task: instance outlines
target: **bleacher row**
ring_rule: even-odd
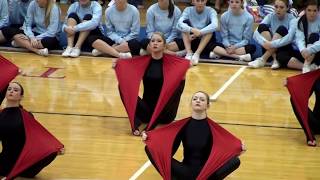
[[[239,60],[225,59],[210,59],[208,55],[202,55],[200,61],[201,62],[212,62],[216,63],[237,64],[247,64],[247,62],[237,61]],[[57,54],[61,55],[64,49],[66,48],[67,44],[67,40],[66,33],[64,32],[60,32],[59,36],[58,34],[59,46],[61,48],[54,50],[50,50],[49,54]],[[23,48],[17,48],[12,46],[10,42],[8,42],[8,43],[0,45],[0,50],[4,51],[23,52],[27,52],[29,51]],[[253,59],[254,59],[261,56],[262,54],[262,49],[260,45],[256,43],[252,38],[250,43],[255,45],[256,47],[256,51],[252,58]],[[83,47],[81,53],[81,55],[88,56],[92,56],[91,51],[93,49],[91,49],[87,47]],[[147,27],[143,26],[140,29],[139,40],[146,38],[146,28]],[[218,30],[215,34],[218,42],[222,42],[222,39],[220,34]]]

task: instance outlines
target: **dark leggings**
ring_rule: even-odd
[[[311,91],[315,93],[316,100],[315,101],[315,105],[313,109],[313,111],[312,112],[310,108],[308,108],[308,120],[310,128],[312,132],[312,134],[320,134],[320,80],[317,80],[315,84],[314,83],[313,91]],[[290,97],[290,101],[294,112],[299,122],[305,133],[306,135],[307,133],[307,131],[304,126],[303,126],[301,117],[297,111],[297,110],[294,104],[293,103],[291,98]],[[307,141],[312,140],[307,137]]]
[[[57,154],[58,153],[53,153],[51,154],[38,162],[22,172],[18,176],[24,177],[31,178],[35,177],[40,171],[48,165],[56,158]]]
[[[92,30],[91,30],[88,36],[85,40],[83,44],[84,49],[92,49],[92,43],[94,42],[91,42],[90,37],[95,37],[95,36],[99,37],[103,36],[103,35],[99,27],[99,26]],[[78,24],[82,22],[76,13],[70,13],[68,16],[68,18],[74,19],[77,23]],[[88,21],[92,19],[92,15],[91,14],[87,14],[83,17],[83,21]],[[75,42],[77,41],[79,36],[79,32],[75,33],[75,39],[74,37]]]
[[[282,67],[287,67],[288,64],[291,58],[294,57],[299,61],[303,63],[304,62],[304,58],[302,56],[300,52],[295,50],[291,47],[277,52],[277,59]],[[319,34],[315,33],[311,33],[308,40],[308,44],[312,44],[319,40]],[[318,65],[320,65],[320,52],[317,52],[315,55],[313,62]]]
[[[173,94],[161,112],[153,126],[149,129],[151,129],[155,128],[157,124],[167,124],[171,122],[175,119],[180,101],[181,95],[184,89],[185,84],[185,80],[183,80]],[[144,100],[139,97],[138,98],[135,120],[136,130],[141,124],[142,123],[148,123],[150,120],[153,113],[153,110],[152,110],[148,107],[147,103],[143,101]]]
[[[171,167],[172,179],[177,180],[195,180],[197,176],[198,176],[202,169],[202,167],[195,167],[187,165],[182,162],[177,161],[176,159],[172,158],[171,165]],[[221,180],[228,176],[230,174],[240,166],[240,160],[238,157],[234,157],[228,161],[221,167],[208,178],[210,180]],[[159,173],[159,171],[146,145],[145,150],[145,151],[150,161],[156,169]]]
[[[14,36],[14,35],[19,34],[23,34],[23,30],[19,28],[23,25],[19,24],[12,24],[14,25],[7,26],[2,28],[1,30],[6,40],[7,41],[11,41]]]

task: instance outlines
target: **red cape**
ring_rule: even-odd
[[[308,140],[315,140],[314,137],[311,132],[308,121],[308,103],[312,88],[316,80],[320,78],[320,70],[315,70],[317,71],[312,71],[308,73],[302,74],[301,74],[287,78],[287,87],[290,94],[293,102],[302,120],[302,124],[306,130],[307,132],[306,137],[307,135]]]
[[[6,88],[9,83],[10,82],[17,76],[19,69],[18,67],[2,56],[0,54],[0,92]],[[0,103],[1,105],[1,101]]]
[[[129,60],[128,59],[118,60],[117,65],[115,69],[117,77],[119,84],[119,88],[123,98],[124,105],[128,115],[130,122],[132,130],[134,130],[134,121],[135,115],[140,84],[146,69],[148,67],[151,57],[149,56],[139,56],[141,57],[136,57]],[[188,69],[190,65],[190,62],[184,59],[174,56],[165,54],[163,57],[163,83],[162,88],[157,104],[153,113],[150,121],[147,126],[146,130],[149,130],[155,122],[157,118],[160,114],[162,110],[167,103],[170,98],[180,84],[181,80],[183,80]]]
[[[208,122],[211,130],[212,136],[212,147],[211,152],[208,159],[200,173],[197,178],[199,180],[207,179],[217,170],[224,165],[227,161],[241,153],[242,149],[241,145],[241,141],[219,125],[210,119],[208,117]],[[191,118],[187,118],[182,120],[172,123],[168,125],[148,132],[148,138],[146,144],[151,155],[160,172],[161,176],[166,180],[171,180],[171,169],[172,149],[174,141],[177,135],[182,128]]]
[[[22,114],[25,131],[25,138],[26,136],[25,144],[20,155],[15,164],[13,168],[6,178],[8,179],[12,179],[17,176],[22,172],[36,163],[55,152],[57,153],[64,147],[62,143],[58,140],[49,132],[38,122],[34,118],[31,114],[23,109],[21,109],[21,114]]]

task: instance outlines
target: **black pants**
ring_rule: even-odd
[[[23,30],[19,28],[23,25],[19,24],[12,24],[12,25],[1,28],[1,30],[6,40],[7,41],[11,41],[14,35],[23,33]]]
[[[99,26],[89,32],[89,34],[85,40],[81,49],[84,50],[92,50],[92,42],[90,41],[90,37],[93,36],[103,36],[103,35],[99,27]],[[78,24],[82,22],[79,17],[76,13],[70,13],[68,16],[68,18],[74,19],[77,23]],[[86,14],[83,18],[84,21],[88,21],[92,19],[92,15],[90,14]],[[76,32],[74,38],[74,42],[77,42],[80,32]]]
[[[320,80],[317,80],[315,84],[314,85],[312,93],[313,92],[314,92],[316,97],[315,104],[315,105],[312,112],[310,108],[308,108],[308,120],[310,128],[313,134],[313,135],[318,134],[320,134]],[[307,133],[307,132],[304,126],[303,126],[301,117],[297,111],[297,110],[294,104],[293,103],[291,98],[290,97],[291,104],[294,112],[297,118],[305,133],[306,135]],[[307,141],[311,140],[310,139],[309,140],[307,136]]]
[[[177,180],[195,180],[201,171],[203,167],[193,167],[185,164],[176,160],[176,159],[172,158],[171,165],[171,171],[172,179]],[[234,157],[228,161],[208,178],[210,180],[221,180],[228,176],[230,174],[240,166],[240,160],[238,157]],[[159,171],[147,147],[145,147],[145,151],[150,161],[157,170],[159,173]]]
[[[161,112],[153,126],[152,125],[151,129],[155,128],[157,124],[167,124],[171,122],[175,119],[178,109],[180,101],[181,96],[184,89],[185,84],[185,80],[183,80],[173,94]],[[138,128],[141,124],[142,123],[149,123],[154,110],[151,110],[148,106],[146,102],[144,102],[144,100],[139,97],[138,98],[137,106],[136,110],[135,123],[136,127],[134,128]]]
[[[282,67],[287,67],[287,66],[289,62],[292,57],[296,58],[297,60],[303,63],[304,63],[304,59],[300,52],[298,50],[294,50],[291,45],[288,45],[280,49],[278,49],[277,54],[277,59]],[[319,40],[319,35],[315,33],[312,34],[311,33],[308,39],[308,44],[312,44]],[[315,55],[313,62],[314,63],[318,65],[320,65],[320,52],[317,52]]]

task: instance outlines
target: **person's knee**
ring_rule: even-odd
[[[311,34],[310,35],[308,40],[308,44],[312,44],[317,41],[318,41],[320,37],[318,33],[313,33]]]
[[[79,18],[77,14],[75,13],[70,13],[68,16],[68,18],[71,18],[77,21],[78,23]]]
[[[83,19],[84,20],[86,20],[87,21],[92,19],[92,15],[90,14],[86,14]]]
[[[282,37],[288,34],[288,32],[287,28],[283,26],[279,26],[277,30],[276,29],[276,33],[282,36]]]
[[[259,33],[266,32],[264,31],[270,32],[269,28],[267,24],[260,24],[258,27],[258,31]]]

